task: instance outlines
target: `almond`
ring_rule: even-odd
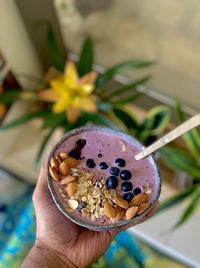
[[[133,218],[136,214],[138,210],[138,206],[133,206],[131,207],[126,210],[126,215],[125,213],[126,219],[127,220],[129,220]]]
[[[64,160],[68,157],[67,153],[63,152],[60,152],[59,157],[63,160]]]
[[[129,205],[129,203],[121,197],[119,196],[116,197],[112,200],[120,207],[126,209],[128,209]]]
[[[62,161],[61,160],[59,156],[57,156],[59,155],[55,156],[55,160],[57,161],[58,165],[60,165]]]
[[[64,162],[68,164],[69,168],[74,168],[78,166],[79,162],[78,160],[68,156],[64,161]]]
[[[69,175],[63,179],[62,180],[60,184],[62,185],[71,183],[72,182],[76,180],[77,178]]]
[[[57,173],[58,171],[58,166],[59,166],[55,158],[56,157],[52,157],[50,161],[50,164],[52,168],[56,170]]]
[[[69,196],[69,197],[74,196],[74,195],[77,191],[77,183],[76,182],[73,182],[69,183],[69,184],[67,188],[67,192]]]
[[[58,182],[60,179],[55,169],[51,167],[49,167],[49,172],[51,176],[54,181]]]
[[[115,219],[118,220],[123,220],[125,215],[125,210],[122,208],[118,206],[116,208],[116,215]]]
[[[62,162],[59,166],[59,171],[62,176],[67,176],[69,173],[69,168],[67,163],[66,162]]]
[[[139,194],[133,197],[133,198],[130,203],[131,206],[138,206],[142,204],[147,202],[148,200],[148,195],[146,193],[143,193]]]
[[[116,213],[115,210],[109,202],[107,201],[104,205],[104,207],[105,215],[110,218],[115,218]]]
[[[144,203],[140,205],[139,205],[137,213],[138,215],[143,213],[149,206],[149,204],[148,203]]]

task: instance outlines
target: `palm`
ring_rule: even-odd
[[[37,238],[44,243],[49,246],[57,252],[63,254],[70,259],[77,267],[83,267],[86,265],[91,263],[97,259],[102,256],[105,251],[110,244],[115,233],[116,232],[99,232],[91,231],[87,229],[81,227],[75,224],[69,220],[59,211],[54,203],[47,187],[43,194],[41,194],[43,195],[38,198],[39,193],[37,193],[37,200],[35,201],[37,224]]]

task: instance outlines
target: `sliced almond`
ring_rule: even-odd
[[[67,192],[69,196],[70,197],[74,196],[77,191],[77,183],[76,182],[73,182],[69,183],[67,188]]]
[[[113,201],[120,207],[126,209],[128,209],[129,205],[129,203],[121,197],[119,196],[118,196],[114,198],[113,197]]]
[[[76,180],[78,178],[69,175],[68,176],[63,179],[62,179],[60,184],[63,185],[68,184]]]
[[[78,166],[79,162],[78,160],[68,156],[64,161],[65,162],[68,164],[69,168],[76,168]]]
[[[109,202],[107,201],[104,205],[104,207],[105,215],[110,218],[115,218],[116,213],[115,210]]]
[[[137,213],[138,215],[143,213],[149,206],[149,204],[148,203],[144,203],[140,205],[139,205]]]
[[[133,198],[130,203],[131,206],[138,206],[144,203],[148,202],[148,195],[146,193],[142,193],[140,194],[139,194],[133,197]]]
[[[59,155],[55,156],[55,160],[57,161],[58,165],[60,165],[62,161],[61,160],[59,156],[57,156]]]
[[[51,167],[49,167],[49,172],[51,176],[54,181],[58,182],[60,179],[55,169]]]
[[[66,162],[62,162],[59,166],[59,171],[62,176],[67,176],[69,173],[69,168],[67,163]]]
[[[58,163],[55,158],[56,157],[52,157],[50,161],[50,163],[51,167],[55,169],[56,171],[57,173],[58,171],[58,167],[59,167]]]
[[[115,219],[118,220],[123,220],[125,215],[125,210],[121,207],[117,206],[116,209],[116,215]]]
[[[126,219],[126,220],[130,220],[131,219],[136,215],[138,210],[138,206],[133,206],[131,207],[126,210],[126,215],[125,213]]]
[[[74,200],[68,199],[67,204],[68,202],[69,207],[74,210],[77,209],[78,205],[79,205],[77,200]]]
[[[64,160],[68,157],[67,153],[63,152],[60,152],[59,157],[62,159],[60,160]]]

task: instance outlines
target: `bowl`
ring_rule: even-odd
[[[95,222],[90,222],[83,218],[77,216],[72,212],[67,211],[60,197],[56,186],[56,182],[53,181],[49,172],[49,167],[51,159],[67,140],[71,137],[78,135],[80,136],[83,135],[89,131],[98,131],[98,133],[106,133],[110,135],[114,135],[125,141],[133,143],[141,152],[145,147],[140,144],[136,139],[120,131],[110,129],[96,126],[86,126],[88,127],[83,127],[75,129],[65,134],[50,152],[48,157],[47,166],[47,176],[48,186],[51,193],[53,199],[58,209],[69,219],[76,224],[91,230],[100,231],[113,230],[131,223],[135,224],[145,217],[145,216],[152,208],[154,204],[158,199],[160,194],[161,188],[161,180],[158,168],[153,156],[148,156],[149,163],[150,163],[154,172],[155,176],[156,189],[151,201],[150,206],[141,214],[129,220],[124,220],[107,224],[102,224]]]

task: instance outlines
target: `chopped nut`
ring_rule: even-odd
[[[58,171],[58,163],[55,158],[56,157],[52,157],[50,161],[50,166],[54,169],[55,169],[57,173]]]
[[[140,204],[148,202],[148,195],[146,193],[142,193],[140,194],[139,194],[133,197],[133,198],[130,203],[131,206],[139,206]]]
[[[84,202],[86,202],[87,198],[85,196],[80,199]]]
[[[58,165],[60,165],[62,161],[61,160],[59,156],[55,156],[55,160],[57,161]]]
[[[67,192],[69,196],[70,197],[74,195],[77,191],[77,183],[76,182],[73,182],[69,183],[67,188]]]
[[[68,157],[67,153],[63,152],[60,152],[59,157],[63,160],[64,160]]]
[[[72,182],[76,180],[76,178],[72,176],[68,175],[67,177],[61,180],[61,185],[64,185]]]
[[[93,221],[96,221],[96,218],[94,214],[91,216],[91,220]]]
[[[62,176],[67,176],[69,173],[69,169],[68,165],[64,162],[62,162],[59,166],[59,171]]]
[[[55,169],[51,167],[49,167],[49,172],[51,176],[54,181],[58,182],[60,179]]]

